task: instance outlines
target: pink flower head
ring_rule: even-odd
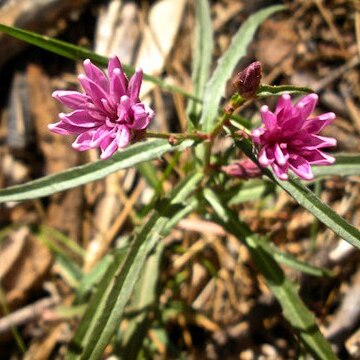
[[[84,92],[70,91],[54,91],[53,97],[74,111],[67,114],[59,113],[60,122],[48,125],[50,131],[63,135],[78,135],[72,146],[75,150],[82,151],[99,147],[101,151],[100,159],[106,159],[112,156],[118,149],[127,147],[140,131],[144,131],[154,116],[154,111],[139,100],[139,94],[142,81],[142,70],[138,69],[129,81],[124,73],[120,61],[116,56],[111,56],[108,65],[108,77],[88,59],[83,62],[85,75],[81,74],[78,78]]]
[[[263,106],[260,111],[262,120],[264,127],[257,128],[252,131],[252,137],[255,144],[259,145],[260,150],[258,158],[260,165],[264,167],[271,165],[277,177],[283,180],[287,180],[289,169],[301,178],[307,180],[311,180],[314,176],[310,165],[326,165],[335,163],[335,158],[322,152],[320,149],[328,147],[336,146],[336,139],[317,135],[323,128],[331,123],[337,117],[332,112],[313,117],[308,118],[313,111],[319,97],[315,93],[302,97],[294,106],[291,102],[291,97],[287,94],[280,97],[275,112],[271,112],[267,106]]]

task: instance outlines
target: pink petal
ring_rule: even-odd
[[[108,116],[107,115],[103,108],[99,109],[93,104],[91,103],[92,104],[88,104],[87,108],[89,115],[100,122],[104,122]]]
[[[131,100],[131,102],[138,102],[139,95],[143,77],[143,73],[141,69],[137,69],[136,71],[131,78],[128,87],[128,95]]]
[[[278,165],[282,166],[286,164],[289,158],[288,152],[287,152],[286,148],[282,149],[278,143],[276,143],[274,149],[274,153],[276,161]]]
[[[280,111],[282,111],[285,109],[289,109],[287,108],[292,107],[291,98],[292,97],[288,94],[283,94],[285,95],[281,95],[278,101],[275,112],[276,116]]]
[[[314,118],[311,118],[304,122],[303,129],[310,133],[315,134],[319,133],[324,127],[328,126],[331,122],[335,120],[336,116],[333,112],[329,112],[318,116]]]
[[[300,99],[295,106],[300,112],[302,119],[307,119],[313,111],[316,105],[318,100],[318,96],[314,93],[312,93]]]
[[[320,135],[309,135],[309,137],[307,140],[305,146],[304,144],[304,149],[308,150],[329,147],[333,147],[337,145],[337,141],[335,138],[319,136]]]
[[[291,102],[291,98],[289,94],[283,94],[279,99],[276,107],[275,114],[277,117],[278,123],[279,125],[283,123],[283,121],[287,119],[292,116],[293,112],[293,106]]]
[[[265,105],[261,107],[260,112],[262,120],[262,121],[267,129],[270,131],[276,129],[277,123],[277,119],[275,115],[269,110],[268,106]]]
[[[334,163],[335,163],[336,159],[332,156],[325,153],[319,150],[312,150],[307,154],[303,152],[300,154],[306,159],[309,164],[314,165],[330,165]]]
[[[103,109],[105,111],[102,104],[101,99],[105,99],[111,102],[105,90],[93,81],[84,75],[80,74],[78,77],[79,80],[86,93],[90,96],[94,103],[99,109]]]
[[[94,133],[94,130],[91,130],[84,132],[78,136],[72,145],[73,148],[79,151],[84,151],[93,148],[91,145],[91,141]]]
[[[129,97],[125,95],[123,96],[122,96],[120,100],[120,105],[119,103],[117,113],[118,119],[122,122],[128,122],[132,114],[130,113],[131,105],[131,101]]]
[[[262,145],[263,143],[261,137],[264,133],[266,130],[263,128],[257,128],[253,130],[252,129],[251,136],[253,141],[257,144]]]
[[[107,159],[113,155],[118,149],[116,138],[108,137],[107,137],[100,143],[101,153],[100,158],[103,159]]]
[[[107,91],[108,87],[108,80],[103,72],[88,59],[87,59],[83,62],[83,66],[85,71],[86,76],[91,80],[97,84],[106,91]]]
[[[64,91],[58,90],[53,92],[52,96],[59,101],[64,105],[72,109],[77,109],[85,107],[90,98],[86,95],[76,91]]]
[[[110,93],[116,103],[119,102],[119,101],[122,96],[127,94],[127,80],[124,73],[123,73],[122,69],[118,68],[115,68],[112,72],[112,74],[110,78]]]
[[[288,178],[288,169],[289,165],[287,164],[283,166],[280,166],[275,162],[271,165],[273,169],[276,176],[282,180],[287,180]]]
[[[90,144],[92,148],[95,148],[99,146],[105,138],[110,138],[111,140],[113,139],[114,129],[115,128],[110,128],[105,125],[101,126],[102,127],[97,128],[93,135],[92,139]]]
[[[48,129],[53,132],[61,135],[65,135],[82,134],[80,133],[84,132],[84,128],[77,127],[67,123],[62,120],[56,123],[48,125]]]
[[[298,114],[294,113],[290,116],[282,121],[281,132],[283,138],[286,138],[291,137],[295,134],[302,128],[304,121],[302,117]]]
[[[71,125],[82,128],[91,128],[99,126],[101,123],[99,120],[95,119],[91,116],[87,110],[76,110],[71,113],[67,114],[61,113],[59,114],[59,118],[63,121]]]
[[[133,123],[131,124],[127,124],[128,127],[132,129],[141,130],[146,128],[149,124],[155,114],[153,110],[144,104],[143,103],[139,103],[132,106],[133,116]]]
[[[105,99],[101,99],[101,101],[102,105],[105,110],[107,114],[116,114],[116,107],[113,103],[109,103],[109,101]]]
[[[294,155],[290,157],[289,162],[289,166],[293,172],[301,178],[305,180],[310,180],[314,178],[313,172],[312,172],[310,164],[301,156],[299,155]]]
[[[128,146],[130,142],[131,136],[130,130],[126,127],[128,126],[119,126],[116,136],[116,140],[119,148],[123,148]]]
[[[114,69],[120,69],[123,74],[123,69],[121,63],[119,59],[116,55],[111,55],[109,59],[108,66],[108,74],[110,79],[113,75],[113,73]]]
[[[265,167],[271,164],[275,161],[275,158],[274,151],[267,145],[263,147],[260,152],[259,155],[258,159],[261,166]]]

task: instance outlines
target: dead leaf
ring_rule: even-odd
[[[25,243],[20,254],[9,271],[7,272],[2,281],[2,285],[6,293],[7,302],[11,305],[19,305],[25,301],[30,291],[33,291],[41,286],[41,282],[48,270],[51,263],[52,258],[48,248],[44,245],[31,234],[25,238]]]
[[[137,57],[136,66],[142,68],[144,72],[153,75],[160,75],[164,67],[167,58],[174,44],[179,28],[186,2],[185,0],[162,0],[153,5],[149,14],[148,24],[144,30],[144,34]],[[154,86],[151,82],[147,82],[143,84],[142,91],[143,95],[149,92]]]

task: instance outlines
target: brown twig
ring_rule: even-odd
[[[45,298],[38,301],[30,305],[24,307],[0,319],[0,334],[4,334],[11,330],[11,328],[19,326],[24,324],[37,318],[41,316],[44,311],[54,306],[59,303],[59,298],[55,297],[48,297],[50,298]]]

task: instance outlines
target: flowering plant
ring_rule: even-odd
[[[137,358],[152,328],[151,336],[155,337],[160,326],[166,333],[167,307],[182,283],[166,292],[161,299],[156,290],[161,281],[159,268],[166,244],[163,240],[177,226],[185,226],[183,220],[193,214],[199,223],[194,232],[212,232],[227,239],[235,239],[236,246],[247,251],[249,258],[247,267],[256,269],[282,308],[282,315],[291,326],[301,346],[316,359],[336,359],[334,351],[321,332],[311,312],[300,297],[294,283],[282,269],[282,263],[308,274],[319,276],[328,275],[328,271],[302,262],[288,255],[244,221],[242,204],[249,200],[255,201],[270,196],[270,203],[276,202],[278,192],[283,190],[333,232],[356,248],[360,249],[360,232],[321,200],[311,190],[312,182],[319,174],[339,175],[343,166],[359,156],[343,158],[327,153],[336,146],[336,140],[320,133],[337,118],[333,112],[321,114],[315,109],[319,96],[310,89],[291,85],[274,86],[262,84],[261,62],[254,62],[237,74],[235,70],[257,28],[269,16],[278,11],[283,10],[283,6],[271,6],[252,15],[235,34],[232,42],[211,73],[212,38],[210,10],[206,0],[195,1],[197,26],[201,29],[196,40],[196,59],[193,71],[194,87],[193,94],[145,73],[145,79],[154,82],[163,89],[183,96],[188,102],[185,118],[186,123],[181,132],[155,132],[151,127],[157,124],[156,107],[145,104],[140,93],[143,77],[142,70],[123,65],[116,56],[107,58],[67,43],[47,38],[25,30],[0,25],[0,31],[74,59],[87,59],[83,62],[84,74],[78,76],[82,91],[57,89],[52,96],[72,112],[59,114],[59,121],[48,125],[49,130],[57,135],[75,137],[72,147],[78,151],[98,149],[100,159],[20,185],[0,190],[0,202],[21,201],[43,197],[96,181],[120,170],[133,168],[146,179],[151,199],[144,195],[145,203],[136,204],[136,197],[127,198],[122,189],[118,198],[125,198],[123,212],[116,213],[109,231],[94,227],[93,232],[98,231],[100,242],[91,242],[90,231],[84,232],[90,239],[83,248],[76,244],[72,246],[82,258],[74,267],[71,253],[67,270],[74,273],[71,284],[74,309],[86,308],[67,348],[69,359],[99,359],[105,351],[129,358],[128,349],[132,348],[130,358]],[[174,277],[184,261],[188,261],[212,241],[205,240],[200,247],[185,249],[187,259],[178,261]],[[129,217],[133,234],[126,238],[121,227]],[[261,191],[253,195],[248,189],[248,184],[259,186]],[[359,169],[346,167],[346,175],[359,175]],[[231,78],[233,85],[231,93],[226,95],[225,88]],[[274,96],[278,102],[273,112],[269,104]],[[106,249],[97,258],[91,257],[98,248]],[[216,264],[208,264],[209,273],[216,273]],[[253,122],[246,118],[252,105]],[[99,211],[113,212],[113,208],[103,206]],[[121,245],[114,245],[121,234]],[[142,188],[134,192],[139,199]],[[237,259],[243,258],[239,251]]]

